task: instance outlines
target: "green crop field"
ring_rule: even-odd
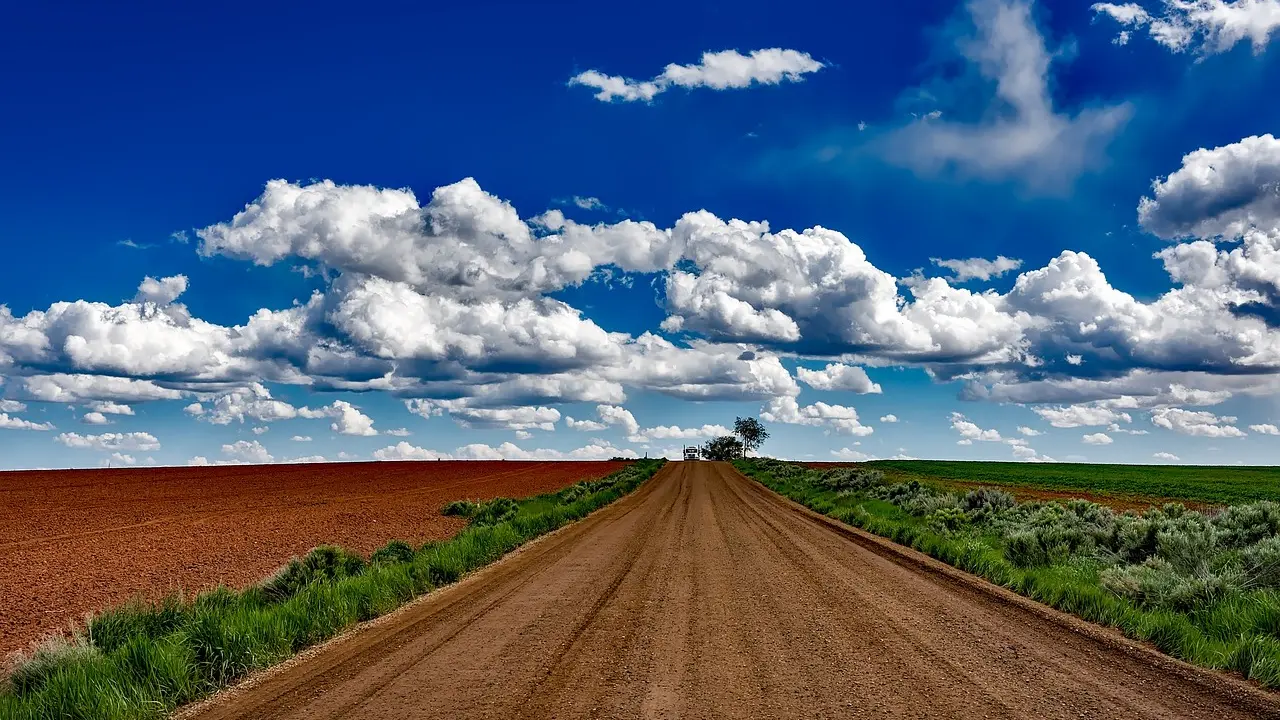
[[[1217,504],[1226,504],[1259,500],[1280,500],[1280,467],[1103,465],[1099,464],[936,461],[874,461],[864,465],[880,468],[889,476],[902,480],[969,482],[991,485],[1019,486],[1106,495],[1178,500]]]

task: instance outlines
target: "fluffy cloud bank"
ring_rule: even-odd
[[[985,281],[1002,276],[1011,271],[1019,269],[1023,263],[1021,259],[1012,259],[1001,255],[992,260],[980,258],[956,259],[947,259],[931,258],[931,262],[935,265],[953,271],[955,282],[964,282],[975,279]]]
[[[39,423],[12,416],[6,413],[0,413],[0,429],[9,429],[30,430],[45,431],[54,429],[53,425],[47,422],[43,423]]]
[[[376,460],[388,461],[438,460],[601,460],[616,457],[636,458],[638,454],[628,449],[620,449],[602,441],[590,444],[567,452],[549,449],[525,450],[511,443],[503,443],[496,447],[483,444],[472,444],[460,447],[451,452],[441,452],[420,447],[403,441],[376,451],[372,454]]]
[[[1166,177],[1157,179],[1152,185],[1153,197],[1143,197],[1138,207],[1138,218],[1144,229],[1167,240],[1188,237],[1213,238],[1217,236],[1240,237],[1252,229],[1268,230],[1280,227],[1280,140],[1269,134],[1244,138],[1238,142],[1210,149],[1202,148],[1184,155],[1181,167]]]
[[[865,370],[859,367],[845,365],[836,363],[827,365],[823,370],[817,371],[802,367],[797,368],[797,376],[799,380],[818,390],[842,390],[865,394],[869,393],[878,394],[882,392],[881,386],[871,381]]]
[[[1233,425],[1238,418],[1227,416],[1218,416],[1208,411],[1190,411],[1178,408],[1165,408],[1153,411],[1151,417],[1153,424],[1182,434],[1214,438],[1230,438],[1243,437],[1247,434]]]
[[[1006,292],[969,290],[955,283],[1019,270],[1010,259],[940,261],[955,277],[896,276],[878,267],[858,243],[832,228],[774,229],[765,221],[726,220],[704,210],[686,213],[668,227],[630,221],[583,225],[555,210],[528,218],[469,179],[436,189],[422,205],[411,190],[273,181],[235,217],[199,231],[200,252],[263,264],[290,263],[320,271],[322,289],[288,308],[259,310],[239,325],[219,325],[196,318],[180,301],[190,282],[183,276],[144,279],[133,298],[116,305],[77,299],[18,316],[0,305],[0,373],[5,374],[4,428],[49,429],[18,417],[29,401],[74,404],[89,424],[132,413],[134,403],[181,400],[198,420],[220,425],[324,418],[339,435],[378,436],[371,417],[345,399],[305,408],[272,396],[268,383],[334,390],[390,392],[423,417],[447,414],[466,427],[530,431],[620,429],[631,442],[708,436],[720,426],[643,428],[623,406],[631,389],[699,401],[730,400],[760,403],[768,420],[858,436],[873,432],[851,407],[799,398],[802,382],[814,391],[881,392],[861,366],[915,365],[941,380],[962,379],[967,398],[1045,405],[1036,411],[1054,427],[1100,427],[1112,434],[1138,410],[1152,410],[1156,426],[1189,434],[1231,436],[1235,421],[1201,421],[1183,407],[1214,405],[1236,394],[1280,389],[1280,204],[1280,144],[1268,135],[1190,153],[1138,205],[1142,226],[1171,243],[1154,257],[1169,272],[1171,290],[1142,301],[1113,286],[1095,259],[1066,250],[1043,266],[1020,271]],[[589,282],[602,271],[650,275],[666,315],[659,332],[609,332],[554,293]],[[575,401],[598,405],[595,418],[566,418],[557,406]],[[952,424],[969,441],[1000,438],[962,418]],[[827,360],[821,369],[800,367],[793,378],[782,359]],[[93,447],[95,437],[67,433],[59,441]]]
[[[824,64],[815,60],[807,53],[788,49],[772,48],[756,50],[744,55],[735,50],[703,53],[700,63],[687,65],[669,64],[661,74],[649,80],[638,81],[619,76],[610,76],[595,70],[588,70],[570,78],[570,85],[580,85],[597,90],[596,99],[605,102],[616,100],[649,102],[659,94],[673,87],[694,88],[703,87],[717,90],[745,88],[755,84],[776,85],[785,81],[798,82],[806,75],[822,69]]]
[[[1193,50],[1204,56],[1228,51],[1241,42],[1249,40],[1255,53],[1263,53],[1274,32],[1280,29],[1280,0],[1162,0],[1161,13],[1153,14],[1137,3],[1096,3],[1091,8],[1096,14],[1108,16],[1124,27],[1136,29],[1145,27],[1153,40],[1175,53]],[[1123,30],[1116,44],[1127,44],[1131,31]]]
[[[1200,240],[1172,246],[1160,256],[1179,287],[1145,304],[1111,285],[1098,264],[1087,254],[1065,251],[1046,266],[1021,273],[1007,294],[954,287],[944,278],[898,278],[876,267],[857,243],[829,228],[773,231],[767,223],[721,219],[705,211],[684,214],[670,229],[630,221],[584,226],[560,216],[522,220],[513,207],[467,180],[437,189],[425,207],[407,190],[276,181],[231,221],[200,230],[201,251],[263,263],[318,263],[332,279],[323,291],[290,309],[258,311],[242,326],[217,326],[192,317],[179,300],[187,281],[144,280],[139,300],[115,306],[76,300],[18,318],[0,308],[0,358],[22,379],[13,385],[23,398],[65,402],[170,400],[196,391],[210,398],[191,410],[216,423],[290,419],[302,411],[271,397],[260,382],[304,383],[319,389],[384,390],[433,401],[462,422],[521,430],[555,424],[554,403],[579,401],[618,405],[629,386],[688,399],[756,399],[764,403],[800,393],[778,352],[923,365],[942,377],[968,376],[996,387],[1079,378],[1113,381],[1140,372],[1224,375],[1269,373],[1280,361],[1280,341],[1256,308],[1267,304],[1272,258],[1263,252],[1271,236],[1255,226],[1275,218],[1267,203],[1269,143],[1247,143],[1241,152],[1260,153],[1259,163],[1214,164],[1232,199],[1251,186],[1256,197],[1245,205],[1186,200],[1213,193],[1191,180],[1200,162],[1194,153],[1143,202],[1143,219],[1155,232],[1249,225],[1255,239],[1227,252]],[[636,337],[605,331],[573,307],[546,294],[588,281],[595,269],[658,273],[668,316],[662,328],[682,342],[648,332]],[[878,391],[860,367],[835,362],[820,370],[800,369],[799,379],[818,390]],[[337,432],[376,433],[347,407],[329,406]],[[998,258],[990,268],[952,268],[973,278],[1010,267]],[[514,419],[529,408],[543,408],[536,422]]]
[[[801,407],[793,397],[784,397],[773,400],[759,416],[765,421],[825,428],[838,433],[859,436],[871,435],[875,428],[861,424],[856,409],[850,407],[819,402]]]
[[[152,451],[160,449],[161,445],[156,437],[146,432],[130,432],[128,433],[105,433],[98,435],[82,435],[75,433],[63,433],[55,437],[56,441],[70,448],[104,451]]]
[[[983,429],[962,414],[954,411],[950,417],[952,429],[962,436],[956,444],[969,445],[975,441],[990,442],[1002,442],[1003,438],[997,429]]]

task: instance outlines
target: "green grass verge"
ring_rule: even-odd
[[[454,538],[414,548],[397,540],[375,552],[369,561],[337,548],[325,546],[294,560],[272,577],[241,592],[222,587],[188,601],[174,596],[154,603],[134,602],[92,618],[84,635],[68,642],[53,641],[17,665],[0,692],[0,718],[7,720],[133,720],[159,717],[338,634],[359,622],[382,616],[410,600],[493,562],[530,540],[583,517],[632,491],[662,468],[662,459],[636,462],[604,478],[577,484],[556,493],[515,501],[504,498],[465,506],[472,523]]]
[[[1174,504],[1142,513],[1118,513],[1089,501],[1015,503],[1011,494],[984,488],[961,495],[914,482],[895,483],[868,466],[823,471],[766,459],[735,461],[739,470],[776,492],[825,515],[912,548],[1023,595],[1095,623],[1120,629],[1127,637],[1149,642],[1167,654],[1208,668],[1237,671],[1267,687],[1280,688],[1280,503],[1264,502],[1237,505],[1218,512],[1202,513]]]
[[[862,465],[881,470],[894,479],[908,480],[912,479],[975,483],[998,486],[1022,486],[1096,494],[1145,497],[1216,504],[1228,504],[1280,498],[1280,467],[1172,466],[1104,465],[1100,464],[938,461],[873,461]]]

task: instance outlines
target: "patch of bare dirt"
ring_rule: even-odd
[[[439,515],[442,505],[453,500],[528,496],[559,489],[581,480],[600,477],[626,465],[620,462],[443,461],[18,472],[0,473],[0,657],[81,619],[85,613],[120,604],[137,595],[156,597],[171,591],[193,592],[219,585],[246,586],[270,574],[290,557],[331,542],[366,554],[394,538],[416,543],[449,537],[465,526],[464,521]]]

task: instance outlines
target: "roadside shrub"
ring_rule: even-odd
[[[483,504],[480,508],[472,517],[472,525],[494,525],[512,519],[516,514],[519,508],[518,503],[510,498],[496,498]]]
[[[1117,516],[1112,530],[1107,539],[1107,548],[1115,554],[1120,561],[1128,563],[1141,563],[1155,554],[1156,548],[1156,538],[1161,524],[1153,517],[1140,516],[1130,511]]]
[[[961,515],[965,514],[961,506],[961,498],[957,495],[950,493],[942,493],[922,492],[904,502],[903,509],[913,515],[920,516],[929,516],[938,512],[947,511],[945,512],[955,511]]]
[[[457,516],[471,518],[474,514],[480,510],[481,504],[467,500],[457,500],[447,504],[441,509],[441,514],[447,516]]]
[[[1217,551],[1215,534],[1211,528],[1184,525],[1180,527],[1169,527],[1158,532],[1156,540],[1158,557],[1169,563],[1177,572],[1187,575],[1203,575],[1211,571]]]
[[[873,469],[841,467],[827,470],[817,477],[814,484],[829,490],[865,490],[883,484],[884,478],[882,471]],[[802,466],[793,466],[798,468]]]
[[[372,553],[371,562],[375,564],[405,563],[413,561],[415,553],[411,546],[401,540],[394,540]]]
[[[564,490],[559,493],[559,497],[562,502],[569,503],[573,502],[590,492],[580,484],[576,484]]]
[[[792,479],[808,475],[812,472],[810,469],[797,463],[790,463],[773,460],[765,460],[765,470],[779,479]]]
[[[277,602],[293,596],[304,587],[312,583],[324,580],[334,580],[359,574],[364,569],[364,562],[360,557],[335,546],[321,546],[314,549],[302,558],[295,558],[269,578],[258,586],[267,600]]]
[[[1242,579],[1239,574],[1228,570],[1218,573],[1207,570],[1190,575],[1179,572],[1173,564],[1161,557],[1153,557],[1141,564],[1107,568],[1099,576],[1103,587],[1144,607],[1162,608],[1185,612],[1205,607],[1240,589]]]
[[[990,518],[1000,512],[1014,507],[1015,499],[1013,495],[1007,492],[993,488],[981,487],[966,493],[961,501],[960,506],[972,519],[980,522]]]
[[[1240,548],[1280,535],[1280,503],[1268,501],[1260,501],[1252,503],[1230,506],[1220,512],[1212,518],[1211,523],[1218,533],[1220,543],[1225,547]]]
[[[1038,526],[1030,526],[1013,532],[1008,535],[1005,542],[1006,556],[1015,566],[1023,568],[1037,568],[1067,561],[1076,555],[1089,553],[1094,549],[1093,538],[1080,527],[1063,524],[1047,524]]]
[[[1280,587],[1280,537],[1272,536],[1240,551],[1240,558],[1247,581],[1250,586],[1275,589]]]
[[[926,520],[930,528],[942,533],[947,534],[957,531],[968,524],[970,518],[960,507],[944,506],[928,514]]]
[[[1080,499],[1070,499],[1065,504],[1067,511],[1083,522],[1101,529],[1107,528],[1114,523],[1115,513],[1110,507],[1086,500]]]
[[[874,497],[884,500],[900,507],[904,506],[908,502],[917,498],[922,494],[927,494],[931,492],[917,481],[913,480],[908,482],[878,487],[873,489],[870,494]]]

